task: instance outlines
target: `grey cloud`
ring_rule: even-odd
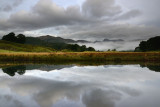
[[[160,16],[159,11],[158,11],[160,8],[159,3],[160,5],[160,0],[151,0],[153,1],[147,0],[149,1],[143,0],[122,0],[122,1],[120,0],[118,1],[122,3],[122,7],[123,6],[127,8],[132,8],[140,10],[142,13],[142,15],[138,17],[137,23],[138,22],[140,24],[144,24],[146,25],[147,23],[147,26],[158,26],[159,28],[160,24],[159,22]]]
[[[98,89],[89,90],[84,93],[82,99],[83,103],[87,106],[85,107],[115,107],[116,103],[116,102],[121,100],[123,96],[122,92],[126,93],[131,96],[135,96],[135,97],[140,95],[140,92],[136,91],[138,90],[131,89],[127,87],[114,87],[114,89],[110,90],[111,89],[106,90],[100,89],[96,88]],[[121,91],[116,91],[119,90]]]
[[[10,2],[5,1],[0,4],[0,11],[4,12],[8,12],[12,10],[18,6],[24,1],[22,0],[7,0]]]
[[[15,107],[24,107],[23,103],[20,101],[18,101],[20,100],[16,98],[11,95],[7,94],[8,95],[0,95],[0,100],[1,106],[6,107],[12,107],[10,106]],[[8,103],[3,103],[6,102]],[[2,103],[2,101],[3,101],[3,102]]]
[[[1,26],[1,29],[6,29],[6,28],[10,29],[27,30],[39,29],[44,28],[56,26],[63,25],[68,25],[78,23],[84,23],[88,21],[89,21],[89,19],[83,18],[81,14],[80,13],[80,8],[77,6],[71,6],[66,9],[65,9],[62,7],[57,6],[55,3],[50,0],[40,0],[32,9],[30,12],[25,11],[21,11],[11,15],[9,19],[5,22],[3,22],[4,26]],[[9,25],[6,24],[9,23]],[[2,21],[1,22],[2,24]]]
[[[115,107],[115,102],[121,99],[122,95],[121,93],[113,90],[106,90],[108,91],[104,90],[106,91],[99,89],[94,89],[96,90],[91,90],[91,91],[84,94],[82,98],[83,103],[87,106],[85,107]]]
[[[141,39],[148,39],[149,37],[156,36],[160,33],[159,29],[155,27],[149,27],[144,25],[140,25],[122,24],[112,24],[110,25],[104,22],[105,23],[101,23],[97,28],[96,24],[92,24],[88,26],[80,26],[82,27],[77,26],[73,26],[66,28],[61,28],[60,32],[62,32],[62,36],[61,34],[60,36],[71,38],[80,39],[86,39],[95,41],[96,40],[102,40],[106,38],[107,39],[118,39],[120,38],[126,41],[130,40]]]
[[[87,0],[83,3],[82,7],[76,6],[70,6],[66,8],[66,9],[57,5],[51,0],[39,0],[37,4],[29,11],[20,11],[11,15],[10,15],[9,19],[6,19],[6,21],[3,21],[3,19],[0,19],[0,24],[2,25],[0,28],[2,30],[7,30],[5,29],[12,30],[20,31],[31,30],[42,29],[44,28],[61,26],[65,26],[67,27],[73,25],[85,26],[88,25],[92,26],[93,23],[94,25],[98,27],[101,23],[105,23],[112,19],[112,17],[116,17],[120,12],[121,14],[121,9],[120,7],[115,5],[115,1],[111,0]],[[82,12],[81,10],[80,8],[82,8]],[[107,19],[106,17],[107,15]]]
[[[13,10],[11,9],[13,8],[9,5],[7,5],[3,8],[1,9],[6,12]]]
[[[121,12],[121,7],[117,6],[115,6],[115,0],[86,0],[83,5],[82,8],[83,11],[85,15],[93,17],[97,17],[110,16],[116,15]]]
[[[19,6],[23,1],[24,0],[14,0],[13,6]]]
[[[130,11],[126,13],[121,15],[114,19],[120,20],[124,20],[136,17],[142,14],[141,13],[139,10],[130,10]]]

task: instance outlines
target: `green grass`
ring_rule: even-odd
[[[0,53],[13,53],[14,51],[7,50],[1,49],[0,48]]]
[[[0,40],[0,51],[1,53],[4,52],[2,53],[6,52],[10,52],[8,53],[13,52],[51,52],[56,51],[54,49],[46,47],[38,46],[31,45],[21,44],[11,42]]]

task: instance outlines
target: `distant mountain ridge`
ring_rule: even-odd
[[[105,39],[102,41],[96,41],[93,43],[104,42],[123,42],[125,40],[119,39]]]
[[[37,38],[46,42],[53,43],[78,43],[78,42],[83,43],[87,43],[90,41],[82,40],[76,40],[78,41],[70,39],[65,39],[60,37],[56,37],[48,35],[44,36],[37,37]]]
[[[111,39],[113,40],[107,39],[102,40],[105,42],[105,41],[110,42],[108,41],[113,42],[120,42],[125,40],[119,39]]]
[[[36,37],[37,38],[44,41],[48,43],[90,43],[103,42],[121,42],[125,40],[119,39],[114,39],[110,40],[112,39],[107,39],[107,38],[102,41],[93,41],[95,42],[84,40],[77,40],[69,39],[65,39],[61,37],[56,37],[48,35],[44,36]]]

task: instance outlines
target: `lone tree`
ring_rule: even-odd
[[[86,50],[90,51],[94,51],[96,50],[92,47],[90,47]]]
[[[81,52],[86,51],[86,46],[84,45],[83,44],[80,48],[80,50]]]
[[[26,40],[26,39],[25,35],[21,34],[20,34],[18,35],[17,36],[17,43],[21,43],[24,44]]]

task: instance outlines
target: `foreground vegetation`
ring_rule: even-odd
[[[32,61],[35,62],[55,62],[72,61],[113,61],[117,62],[124,61],[160,61],[160,52],[125,52],[63,52],[45,53],[13,53],[3,52],[5,53],[0,53],[0,61],[9,61],[26,62]]]

